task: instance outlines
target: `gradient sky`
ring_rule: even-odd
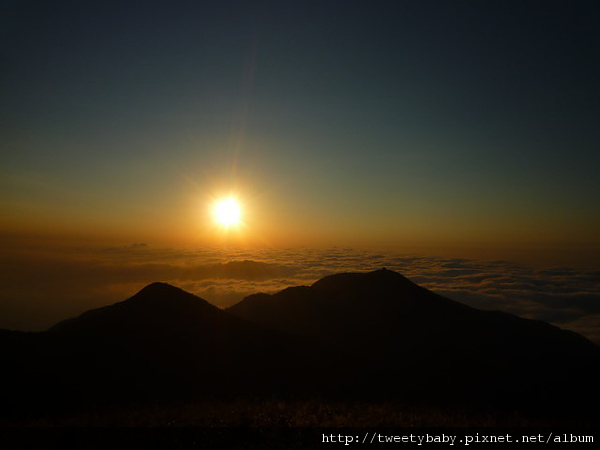
[[[2,38],[0,225],[6,237],[25,240],[43,236],[95,239],[113,243],[213,244],[226,238],[214,231],[206,208],[211,199],[232,192],[240,197],[245,213],[241,242],[281,246],[306,245],[508,247],[578,252],[590,263],[600,249],[600,125],[600,5],[593,1],[166,1],[22,1],[2,2]]]

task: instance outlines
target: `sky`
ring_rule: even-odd
[[[217,264],[236,263],[239,250],[254,249],[249,260],[266,262],[255,252],[315,248],[339,248],[434,258],[491,261],[501,259],[538,268],[545,266],[576,268],[584,277],[600,269],[600,178],[597,173],[600,162],[600,89],[600,7],[596,1],[435,1],[193,1],[129,0],[96,2],[19,0],[1,2],[0,179],[0,242],[7,271],[0,286],[0,303],[20,317],[31,309],[15,307],[17,299],[37,298],[49,304],[68,286],[54,284],[53,297],[45,297],[43,284],[23,282],[43,270],[39,261],[52,261],[55,277],[72,279],[74,259],[90,268],[110,248],[149,248],[147,264],[159,264],[150,257],[168,251],[192,252],[214,247],[230,253]],[[243,224],[226,230],[214,223],[209,210],[215,200],[232,195],[239,199]],[[125,293],[121,275],[105,274],[106,283],[85,306]],[[220,292],[214,301],[223,304],[234,299]],[[370,266],[354,258],[356,270]]]
[[[120,242],[213,243],[205,207],[211,197],[235,193],[244,206],[247,243],[271,245],[442,245],[575,246],[599,248],[598,165],[600,94],[596,86],[600,75],[598,5],[593,1],[490,1],[306,2],[268,1],[157,1],[59,2],[4,2],[2,100],[2,227],[6,232],[37,235],[95,237]]]

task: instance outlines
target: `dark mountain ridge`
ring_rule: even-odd
[[[426,290],[397,273],[385,269],[367,273],[345,273],[326,277],[309,286],[288,288],[274,295],[254,294],[224,311],[200,298],[165,283],[153,283],[125,301],[91,311],[62,322],[39,334],[0,330],[0,347],[6,360],[4,374],[12,388],[1,393],[6,411],[20,411],[47,405],[80,405],[102,402],[137,402],[161,399],[224,398],[267,396],[334,397],[344,399],[407,399],[424,403],[446,402],[483,403],[491,405],[575,407],[581,410],[598,398],[597,380],[600,373],[600,348],[583,337],[542,322],[519,318],[510,314],[477,310]]]
[[[409,391],[417,397],[425,395],[460,395],[512,402],[516,398],[529,397],[534,401],[567,401],[575,391],[588,393],[595,388],[600,358],[600,348],[580,335],[540,321],[521,318],[503,312],[478,310],[438,295],[413,283],[398,273],[384,269],[367,273],[347,273],[328,276],[308,287],[290,288],[273,295],[260,294],[249,297],[227,309],[230,313],[264,326],[308,339],[344,359],[353,361],[345,374],[336,374],[357,392],[397,392],[399,382],[411,384]]]
[[[506,345],[505,339],[513,340],[523,338],[518,344],[524,352],[532,341],[550,339],[548,349],[555,345],[573,346],[570,350],[580,349],[583,353],[597,353],[599,349],[596,345],[579,335],[540,321],[520,318],[500,311],[482,311],[438,295],[413,283],[398,273],[385,269],[367,273],[347,273],[328,276],[309,286],[289,288],[273,295],[255,294],[230,307],[226,311],[237,316],[272,329],[330,342],[342,341],[346,343],[350,341],[368,342],[374,340],[384,346],[383,338],[395,339],[394,347],[409,350],[428,343],[439,348],[447,347],[448,343],[472,346],[482,345],[482,339],[490,339],[485,345],[496,344],[502,346]],[[465,351],[463,345],[456,350]]]
[[[111,305],[88,311],[75,318],[65,320],[51,327],[47,332],[54,333],[82,332],[86,333],[99,332],[109,333],[124,328],[120,331],[130,331],[135,328],[144,327],[168,327],[175,320],[177,328],[186,327],[192,324],[193,328],[197,328],[204,322],[208,323],[221,317],[221,310],[204,300],[169,284],[157,282],[145,287],[132,297],[124,301]]]
[[[300,354],[305,349],[283,334],[246,321],[225,312],[202,299],[165,283],[153,283],[125,301],[86,312],[75,318],[63,321],[42,333],[0,332],[0,347],[6,356],[5,375],[13,389],[0,394],[4,403],[20,409],[53,403],[62,405],[130,401],[150,401],[179,398],[225,398],[248,394],[281,393],[280,381],[286,380],[287,372],[295,373],[296,361],[291,355]]]

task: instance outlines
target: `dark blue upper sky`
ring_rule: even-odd
[[[45,221],[61,216],[119,227],[109,216],[121,217],[127,210],[146,219],[159,210],[180,220],[188,198],[218,186],[231,186],[257,198],[256,210],[271,221],[281,221],[290,232],[348,237],[377,234],[389,239],[492,239],[524,240],[540,235],[542,240],[596,242],[598,226],[600,115],[600,6],[596,1],[127,1],[81,2],[4,1],[2,25],[2,205],[11,221]]]

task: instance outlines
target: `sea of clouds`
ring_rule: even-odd
[[[345,248],[332,248],[323,250],[302,248],[258,250],[202,249],[191,251],[172,249],[154,249],[143,244],[135,244],[127,247],[67,252],[14,254],[0,260],[0,328],[28,330],[42,330],[66,318],[75,316],[87,310],[126,299],[146,285],[155,281],[167,282],[193,293],[220,307],[225,307],[240,301],[246,296],[257,292],[274,293],[290,286],[309,285],[326,275],[343,272],[360,272],[386,268],[400,272],[412,281],[442,295],[480,309],[505,311],[524,317],[546,321],[577,332],[600,344],[600,271],[588,271],[570,268],[535,268],[504,261],[487,261],[371,252]]]

